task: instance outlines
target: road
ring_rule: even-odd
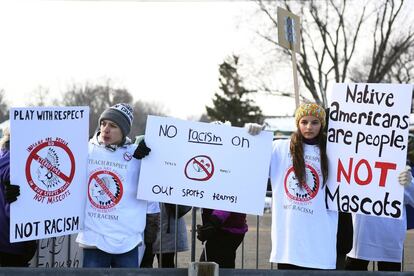
[[[271,221],[271,214],[265,213],[264,215],[259,217],[250,215],[248,217],[248,222],[249,230],[245,237],[243,245],[238,248],[236,263],[236,268],[240,268],[253,269],[257,268],[262,269],[270,269],[273,267],[269,260],[271,245],[270,235]],[[408,230],[405,244],[404,257],[404,271],[414,271],[414,230]],[[190,251],[178,253],[178,268],[188,267],[190,260]],[[190,243],[191,223],[191,216],[189,213],[186,217],[189,241]],[[196,243],[196,262],[198,259],[202,250],[201,242],[197,240]],[[200,224],[200,215],[198,211],[197,216],[197,223]],[[372,264],[369,265],[370,269],[372,269]]]

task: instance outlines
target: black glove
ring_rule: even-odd
[[[133,157],[137,159],[141,159],[148,155],[151,150],[147,145],[146,145],[144,140],[142,140],[139,144],[135,151],[133,155]]]
[[[20,194],[20,187],[17,185],[10,184],[9,180],[4,182],[5,192],[5,198],[6,202],[11,203],[17,200],[17,198]]]
[[[201,225],[197,225],[196,232],[197,230],[197,239],[203,242],[209,239],[214,236],[217,231],[216,227],[215,227],[211,224],[207,223],[209,224]]]
[[[221,225],[221,221],[215,216],[211,215],[209,219],[205,224],[201,225],[197,225],[197,230],[196,228],[197,234],[197,239],[198,239],[202,242],[212,238],[218,231]]]

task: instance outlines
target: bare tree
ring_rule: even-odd
[[[133,99],[132,95],[125,89],[121,89],[113,88],[108,81],[105,85],[96,85],[86,84],[82,86],[74,84],[66,93],[65,91],[61,104],[67,106],[89,106],[90,108],[89,126],[90,126],[89,131],[90,137],[95,132],[100,114],[107,108],[115,104],[120,102],[127,103],[132,105]]]
[[[49,89],[42,86],[38,86],[32,93],[32,94],[27,104],[29,106],[45,106],[52,103],[52,102],[50,98],[50,93]]]
[[[300,15],[302,20],[301,50],[298,54],[297,65],[299,74],[305,86],[317,103],[326,105],[326,91],[329,81],[344,82],[349,80],[365,82],[380,82],[393,75],[392,71],[398,69],[405,54],[413,50],[414,44],[414,38],[411,25],[401,25],[399,31],[396,30],[397,20],[405,6],[404,0],[381,1],[378,7],[370,1],[338,1],[334,0],[318,1],[314,0],[306,1],[266,1],[258,0],[257,2],[260,10],[274,29],[277,29],[276,7],[281,5],[286,9]],[[365,58],[363,70],[357,70],[361,65],[358,60],[354,61],[357,49],[366,47],[372,43],[371,50],[365,51],[371,56]],[[259,35],[285,54],[291,54],[286,50],[282,49],[269,33],[259,33]],[[372,37],[360,37],[362,32],[367,33],[373,29]],[[413,68],[407,68],[410,76]],[[278,93],[291,96],[293,93]],[[264,90],[270,91],[275,90],[268,87]]]
[[[386,82],[390,82],[395,81],[399,83],[412,83],[413,79],[414,69],[414,51],[409,51],[400,56],[400,57],[396,62],[394,66],[391,69],[386,75],[385,78]]]
[[[74,85],[64,94],[62,105],[71,106],[90,106],[90,115],[89,122],[90,128],[89,133],[91,137],[94,134],[98,125],[98,120],[100,115],[105,109],[118,103],[127,103],[132,105],[134,109],[134,119],[131,128],[130,137],[132,138],[139,134],[143,134],[145,130],[147,116],[148,114],[157,115],[163,115],[164,113],[161,107],[157,105],[140,101],[134,102],[132,96],[129,91],[125,89],[115,88],[111,85],[110,81],[107,81],[105,85],[95,85],[87,84],[82,86]]]
[[[149,115],[155,115],[162,116],[166,115],[162,107],[156,104],[140,101],[138,101],[134,103],[134,119],[133,124],[131,128],[131,137],[135,137],[137,135],[141,135],[145,133],[146,123],[148,114]]]
[[[376,10],[376,17],[373,35],[372,36],[373,45],[371,50],[364,60],[365,67],[360,65],[354,69],[351,75],[352,81],[362,81],[375,83],[382,82],[389,82],[394,81],[402,83],[409,82],[411,76],[414,72],[413,69],[414,65],[413,61],[414,37],[413,26],[408,25],[407,29],[404,29],[405,24],[398,24],[397,18],[401,13],[404,7],[404,1],[396,1],[392,0],[385,3]]]

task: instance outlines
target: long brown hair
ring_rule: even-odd
[[[305,165],[303,147],[303,137],[299,130],[295,131],[297,132],[292,133],[291,137],[290,146],[290,152],[292,160],[294,171],[299,183],[302,187],[302,183],[305,183],[306,179]],[[326,152],[326,136],[321,128],[320,132],[316,138],[317,139],[317,143],[320,149],[320,164],[322,173],[323,183],[323,187],[327,181],[328,175],[328,160]]]

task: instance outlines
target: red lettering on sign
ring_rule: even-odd
[[[381,170],[381,174],[379,184],[380,187],[385,187],[385,182],[388,172],[389,169],[394,170],[396,169],[396,165],[395,163],[383,162],[376,162],[375,164],[375,168],[380,168]]]
[[[347,183],[350,184],[352,175],[355,182],[359,185],[367,185],[371,183],[373,175],[372,171],[372,167],[366,159],[359,160],[354,169],[353,166],[353,158],[350,158],[349,160],[347,169],[345,169],[343,162],[338,158],[337,173],[337,182],[340,183],[342,182],[342,175]],[[385,187],[387,176],[389,170],[395,170],[397,166],[395,163],[386,162],[382,162],[376,161],[373,168],[380,169],[380,177],[378,185],[380,187]],[[360,171],[362,164],[366,168],[367,174],[366,179],[361,179],[360,175]]]

